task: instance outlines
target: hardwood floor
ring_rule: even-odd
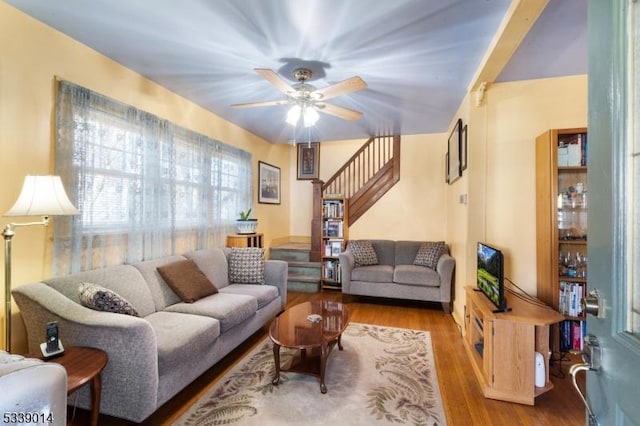
[[[440,388],[446,413],[448,425],[497,425],[576,426],[585,424],[584,409],[579,397],[573,388],[568,374],[569,362],[561,363],[561,371],[556,361],[551,371],[554,389],[538,397],[535,406],[530,406],[485,399],[477,382],[463,344],[460,326],[455,323],[452,316],[443,312],[439,304],[430,304],[362,298],[357,298],[349,304],[352,322],[364,323],[429,331],[431,335]],[[210,369],[146,420],[142,425],[170,425],[189,407],[196,401],[239,360],[267,335],[266,328],[255,334],[216,365]],[[326,292],[313,294],[290,292],[288,296],[288,307],[308,300],[326,298],[341,300],[340,292]],[[87,424],[88,412],[78,409],[74,416],[71,408],[69,414],[69,425]],[[99,425],[121,425],[130,424],[123,420],[101,415]],[[564,374],[564,378],[555,377],[560,371]]]

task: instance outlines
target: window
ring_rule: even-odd
[[[247,209],[252,203],[251,154],[176,125],[147,113],[64,81],[59,83],[56,110],[56,168],[63,180],[72,200],[81,212],[77,217],[56,219],[54,246],[56,263],[55,274],[62,274],[179,253],[198,248],[223,246],[226,234],[233,233],[237,212]]]

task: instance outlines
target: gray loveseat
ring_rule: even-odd
[[[250,336],[268,323],[285,308],[287,291],[287,262],[267,259],[264,263],[264,284],[229,283],[228,249],[207,249],[176,256],[78,273],[19,286],[13,290],[13,295],[19,307],[26,326],[30,353],[38,353],[47,321],[57,321],[63,346],[87,346],[99,348],[107,352],[109,361],[102,375],[102,398],[100,408],[102,413],[140,423],[158,408]],[[206,296],[193,303],[184,303],[162,277],[156,268],[190,258],[218,290],[216,294]],[[81,282],[91,282],[114,291],[134,307],[140,317],[88,309],[80,303],[78,289]],[[88,389],[82,388],[77,402],[80,407],[90,407]]]
[[[414,264],[419,250],[424,242],[418,241],[365,240],[351,240],[347,246],[346,250],[338,255],[342,274],[342,293],[348,301],[350,295],[369,296],[426,301],[440,302],[444,311],[450,313],[451,309],[452,283],[455,260],[449,255],[447,246],[443,244],[444,248],[440,256],[433,260],[433,268]],[[364,242],[370,242],[377,258],[364,265],[357,265],[352,245],[360,245]]]

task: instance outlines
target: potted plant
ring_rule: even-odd
[[[257,219],[253,218],[249,218],[252,210],[251,208],[245,211],[241,211],[239,214],[239,219],[237,219],[236,223],[238,234],[253,234],[256,232],[257,224]]]

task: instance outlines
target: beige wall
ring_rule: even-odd
[[[438,134],[430,135],[403,135],[401,139],[401,172],[400,181],[360,219],[349,227],[349,239],[369,238],[419,240],[445,240],[445,225],[447,218],[445,207],[444,158],[446,150],[446,135]],[[296,181],[296,162],[294,154],[292,161],[292,194],[296,203],[292,203],[291,224],[292,235],[310,235],[312,187],[310,181]],[[327,181],[335,171],[342,166],[366,140],[349,140],[347,141],[320,142],[320,179]]]
[[[464,308],[464,285],[475,285],[475,246],[478,241],[485,241],[503,250],[505,255],[505,276],[529,293],[535,296],[537,282],[536,269],[535,168],[535,138],[548,129],[582,127],[587,125],[587,75],[566,77],[494,84],[489,87],[480,106],[475,105],[475,94],[470,94],[461,107],[460,116],[467,117],[469,129],[469,167],[462,179],[449,187],[447,203],[449,223],[447,240],[454,243],[457,268],[465,268],[464,272],[458,270],[456,276],[456,301],[454,307],[454,317],[462,324]],[[462,251],[458,249],[461,236],[459,231],[465,208],[467,220],[466,259],[461,259]],[[465,207],[457,203],[457,196],[468,191],[469,204]]]
[[[270,144],[169,91],[62,34],[36,21],[4,3],[0,2],[0,183],[0,214],[8,210],[16,199],[26,174],[53,174],[53,138],[54,78],[64,79],[145,110],[185,127],[253,153],[254,176],[257,176],[257,161],[261,160],[280,167],[282,172],[282,205],[254,204],[254,216],[260,219],[258,231],[264,233],[267,246],[271,239],[289,235],[290,201],[288,147]],[[18,228],[13,241],[13,287],[50,276],[49,232],[42,227]],[[14,313],[13,328],[13,349],[23,349],[24,335],[20,319]],[[2,226],[9,220],[3,219]]]
[[[464,286],[468,282],[467,277],[468,265],[473,266],[469,261],[468,256],[470,225],[469,218],[474,210],[470,210],[469,200],[473,201],[469,196],[470,173],[474,170],[478,170],[478,163],[474,163],[468,155],[467,169],[463,171],[462,176],[450,185],[445,184],[446,201],[445,203],[447,216],[445,241],[449,244],[451,254],[457,263],[454,273],[453,305],[452,312],[455,318],[464,308]],[[467,124],[467,131],[473,131],[474,127],[471,123],[472,118],[469,109],[469,95],[464,98],[448,128],[452,130],[458,118],[462,118],[463,126]],[[472,135],[467,135],[468,144],[475,141]],[[450,134],[448,132],[443,138],[447,141]],[[462,202],[461,197],[466,197],[466,201]],[[462,325],[462,320],[455,319]],[[469,146],[467,151],[469,155]]]
[[[486,162],[486,180],[487,216],[486,239],[505,249],[505,275],[528,292],[536,294],[535,163],[535,138],[548,129],[581,127],[587,125],[587,76],[569,77],[528,81],[495,85],[487,93],[487,110],[488,122]]]

